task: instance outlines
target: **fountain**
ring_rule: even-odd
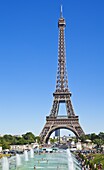
[[[7,157],[3,157],[2,160],[2,170],[9,170],[9,165],[8,158]]]
[[[73,159],[71,153],[69,149],[67,149],[68,161],[68,170],[74,170],[74,166]]]
[[[20,166],[21,164],[21,159],[19,154],[16,154],[16,167]]]
[[[66,150],[60,150],[60,149],[56,152],[45,154],[37,154],[36,152],[35,156],[34,156],[33,149],[29,152],[26,150],[25,150],[23,155],[15,154],[17,155],[9,158],[10,159],[4,158],[0,161],[0,170],[23,170],[34,169],[34,165],[36,168],[37,169],[42,169],[46,170],[50,169],[50,170],[54,169],[67,170],[81,170],[80,164],[79,166],[77,160],[74,156],[70,151],[69,148],[66,153]],[[8,162],[9,159],[9,164]],[[1,165],[2,162],[2,167]],[[33,160],[33,156],[34,158]],[[30,158],[32,159],[29,159]],[[5,159],[7,160],[4,160]]]
[[[28,158],[28,154],[26,149],[24,152],[24,156],[25,160],[26,161],[30,160]]]
[[[31,147],[30,152],[30,158],[34,158],[34,151]]]
[[[73,156],[73,160],[75,169],[77,168],[77,170],[81,170],[81,166],[76,158]]]

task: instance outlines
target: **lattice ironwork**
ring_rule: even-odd
[[[68,80],[66,66],[66,60],[65,43],[65,31],[66,23],[64,17],[63,19],[62,10],[62,6],[61,9],[61,14],[60,18],[58,22],[59,33],[59,37],[58,54],[58,67],[57,71],[56,88],[55,93],[53,93],[54,98],[52,108],[49,116],[46,117],[46,123],[41,133],[40,134],[41,141],[42,143],[46,143],[48,140],[51,133],[57,129],[64,128],[68,129],[72,131],[78,136],[79,136],[85,133],[84,132],[79,123],[79,119],[78,116],[75,115],[73,107],[71,101],[71,92],[69,91],[68,84]],[[67,117],[59,117],[58,114],[60,103],[65,103],[66,105]]]

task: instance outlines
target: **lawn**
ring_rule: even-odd
[[[103,165],[103,170],[104,168],[104,154],[96,153],[98,154],[92,154],[90,155],[94,158],[90,161],[93,163],[97,165],[100,163]]]

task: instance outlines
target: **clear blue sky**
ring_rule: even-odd
[[[67,67],[69,83],[69,87],[72,93],[72,98],[71,98],[75,112],[79,117],[81,125],[86,133],[93,133],[91,132],[99,133],[100,131],[104,131],[104,0],[37,0],[9,0],[1,0],[0,3],[0,134],[22,134],[31,131],[37,135],[40,133],[45,123],[46,116],[49,115],[52,104],[53,98],[52,94],[55,90],[57,65],[58,43],[58,29],[57,25],[60,14],[60,4],[63,4],[63,11],[67,26],[65,34],[66,40],[66,47]]]

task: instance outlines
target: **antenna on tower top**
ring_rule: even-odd
[[[61,9],[60,16],[62,19],[63,15],[63,11],[62,6],[61,4]]]

